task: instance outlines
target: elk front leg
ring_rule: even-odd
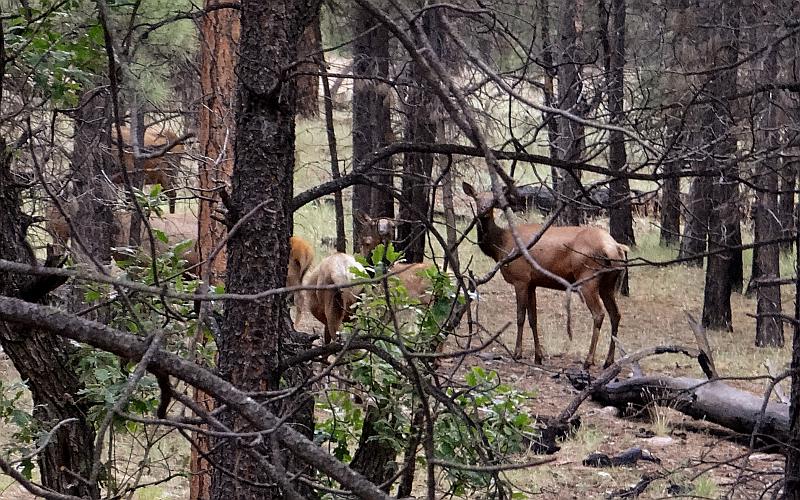
[[[536,364],[543,364],[543,354],[538,333],[537,320],[536,287],[530,287],[528,291],[527,310],[529,325],[532,331],[534,342],[534,359]]]
[[[514,358],[518,359],[522,357],[522,347],[523,331],[524,327],[528,301],[527,284],[520,286],[515,286],[516,305],[517,317],[517,334],[515,347]]]

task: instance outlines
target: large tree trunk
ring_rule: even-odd
[[[777,150],[779,141],[777,135],[778,126],[776,102],[777,90],[765,95],[762,101],[765,108],[763,112],[762,124],[755,136],[762,143],[761,147],[767,156],[756,164],[755,182],[756,190],[754,239],[756,243],[777,239],[780,235],[779,221],[774,218],[777,208],[778,168],[778,159],[773,152]],[[779,286],[767,286],[762,284],[756,286],[757,302],[756,345],[760,347],[767,346],[784,346],[783,322],[779,316],[781,312],[781,292]],[[777,279],[780,275],[780,248],[778,244],[770,244],[758,248],[754,255],[754,275],[757,268],[758,274],[755,279]],[[777,48],[773,48],[767,55],[763,71],[766,78],[773,78],[777,73]]]
[[[404,155],[402,186],[403,203],[400,204],[399,216],[402,221],[398,229],[399,246],[408,262],[420,262],[424,261],[425,240],[427,229],[425,222],[429,219],[431,182],[434,159],[432,154],[411,152]],[[410,74],[409,91],[406,99],[405,114],[405,141],[411,143],[436,143],[437,128],[436,117],[440,115],[435,109],[438,101],[424,77],[423,72],[416,64],[412,64]],[[437,11],[429,11],[422,15],[422,26],[437,56],[441,57],[443,45],[443,30],[439,28]]]
[[[238,44],[240,29],[238,11],[231,9],[220,9],[209,13],[202,18],[200,33],[200,87],[204,102],[198,108],[197,125],[198,145],[202,160],[198,162],[198,184],[204,195],[200,198],[198,213],[198,235],[196,250],[200,262],[204,262],[226,234],[225,226],[211,216],[221,206],[219,189],[229,185],[233,165],[235,138],[235,125],[233,117],[233,102],[236,77],[234,73],[235,49]],[[210,443],[207,433],[193,432],[193,440],[196,446],[191,449],[190,468],[190,500],[206,500],[211,498],[212,467],[204,457],[210,450]],[[207,286],[222,279],[225,273],[226,258],[224,249],[213,261],[202,266],[199,271]],[[212,411],[214,404],[213,400],[199,389],[193,388],[193,399],[202,407]],[[206,336],[199,330],[197,336],[198,345],[205,343]],[[206,0],[205,7],[210,8],[221,0]],[[205,303],[201,307],[209,308],[211,304]]]
[[[735,235],[739,232],[739,213],[736,203],[738,191],[736,153],[736,138],[731,135],[734,119],[724,96],[735,94],[737,86],[737,73],[735,69],[716,72],[706,87],[709,95],[715,100],[704,109],[704,137],[712,147],[715,162],[722,162],[714,166],[718,175],[714,175],[711,193],[712,207],[709,219],[709,251],[714,252],[708,257],[704,295],[703,326],[708,328],[732,330],[730,297],[732,289],[732,275],[735,271],[736,252],[730,250],[736,243]],[[738,56],[739,7],[730,0],[723,0],[719,6],[709,6],[710,23],[717,31],[709,50],[714,55],[709,62],[722,66],[733,65]]]
[[[582,87],[581,60],[581,31],[577,26],[582,26],[583,0],[563,1],[560,6],[559,53],[558,84],[559,108],[579,117],[582,113],[579,102]],[[577,200],[583,196],[580,187],[580,171],[565,172],[563,179],[559,180],[559,193],[563,202],[567,205],[559,216],[559,224],[564,225],[579,225],[583,223],[584,217]],[[585,144],[584,129],[583,125],[563,116],[559,118],[557,146],[561,160],[573,162],[581,161]]]
[[[295,139],[296,82],[285,78],[282,70],[297,61],[297,42],[320,3],[297,0],[279,3],[245,0],[241,3],[241,36],[236,74],[239,80],[237,93],[235,164],[232,179],[229,219],[231,223],[246,214],[250,215],[228,242],[226,289],[232,293],[251,293],[285,286],[291,230]],[[218,349],[219,355],[218,367],[220,375],[241,389],[248,391],[272,391],[281,388],[281,377],[278,371],[281,356],[294,351],[291,322],[284,297],[276,295],[254,302],[227,302]],[[220,465],[237,476],[233,477],[217,468],[213,471],[212,498],[220,500],[284,498],[284,492],[278,487],[257,487],[238,478],[262,484],[285,479],[298,472],[314,473],[270,440],[252,450],[238,440],[219,438],[214,456]],[[287,425],[298,425],[306,434],[313,433],[313,399],[302,391],[283,402],[298,412],[287,416]],[[220,421],[233,430],[248,429],[247,421],[231,410],[220,414]],[[279,472],[272,474],[255,459],[252,452],[259,454]],[[293,483],[299,495],[307,496],[310,492],[299,483]],[[263,203],[264,209],[254,210]]]
[[[388,78],[389,64],[389,32],[378,24],[368,12],[355,6],[353,14],[353,31],[355,38],[353,45],[353,71],[354,79],[352,103],[353,113],[352,137],[353,143],[353,164],[356,165],[372,152],[391,142],[392,135],[390,113],[391,88],[380,80]],[[394,216],[394,200],[381,190],[363,185],[357,185],[353,188],[352,211],[354,215],[360,210],[372,216]],[[373,168],[379,174],[372,176],[374,180],[389,187],[393,186],[392,163],[389,158],[376,164]],[[363,234],[362,227],[355,216],[353,222],[353,240],[355,249]]]
[[[689,200],[684,213],[684,230],[681,236],[681,243],[678,258],[687,259],[684,264],[702,267],[703,257],[696,257],[706,252],[709,219],[711,192],[711,179],[707,177],[695,177],[691,183],[689,194]],[[704,173],[708,167],[707,161],[698,161],[695,168],[698,173]]]
[[[319,89],[320,85],[318,57],[322,55],[322,40],[319,9],[311,22],[305,30],[298,46],[298,55],[302,63],[298,65],[298,72],[308,74],[301,74],[297,79],[297,109],[298,115],[309,118],[319,116]]]
[[[49,430],[67,418],[74,421],[60,427],[51,438],[50,443],[37,455],[42,485],[63,494],[89,498],[99,498],[100,493],[98,485],[76,480],[73,474],[85,478],[89,478],[92,467],[95,435],[93,426],[87,419],[89,408],[81,394],[83,387],[72,368],[71,357],[74,349],[71,343],[49,332],[7,323],[0,322],[0,345],[30,390],[34,406],[34,417],[42,430]],[[25,240],[26,228],[32,221],[21,209],[21,186],[11,172],[11,154],[4,140],[0,137],[0,258],[29,265],[37,264],[32,249]],[[4,272],[0,276],[0,294],[37,302],[44,300],[45,296],[56,284],[48,285],[35,277]]]

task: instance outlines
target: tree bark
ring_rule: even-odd
[[[424,260],[425,241],[427,230],[425,223],[429,217],[430,208],[431,177],[433,169],[434,156],[430,154],[411,152],[404,155],[402,184],[402,195],[404,202],[400,204],[399,215],[402,222],[398,228],[398,245],[408,262],[420,262]],[[416,64],[412,64],[411,68],[408,94],[406,98],[405,115],[405,141],[412,143],[435,143],[437,134],[436,118],[442,114],[436,110],[438,101],[421,71]],[[437,11],[427,11],[421,18],[422,26],[437,56],[441,57],[443,44],[443,30],[438,27]]]
[[[709,177],[695,177],[691,182],[689,194],[689,201],[684,214],[684,230],[681,236],[681,243],[678,258],[683,259],[692,259],[684,261],[686,265],[702,267],[703,263],[703,257],[696,257],[706,252],[707,245],[709,214],[711,207],[711,181]],[[703,173],[708,166],[706,161],[698,161],[696,167],[697,173]]]
[[[236,74],[238,78],[237,95],[235,160],[228,217],[231,224],[247,214],[247,218],[228,242],[226,289],[233,293],[252,293],[284,286],[289,253],[289,239],[292,228],[292,202],[295,147],[296,81],[285,76],[282,70],[297,62],[298,41],[320,3],[297,0],[282,3],[245,0],[241,4],[241,34]],[[290,317],[283,296],[274,295],[255,302],[226,302],[218,349],[218,369],[222,377],[245,391],[272,391],[281,387],[281,377],[278,371],[281,356],[296,349]],[[212,498],[220,500],[284,498],[285,492],[277,486],[261,487],[238,480],[244,479],[257,483],[269,483],[287,478],[272,475],[251,458],[250,451],[237,441],[220,438],[213,456],[220,465],[238,476],[233,478],[216,467],[212,482]],[[313,474],[307,466],[277,447],[277,443],[270,439],[255,448],[279,471],[285,471],[288,476],[300,472]],[[293,414],[285,413],[288,425],[297,426],[307,433],[313,433],[313,400],[303,391],[281,403],[299,411]],[[246,430],[248,421],[229,409],[220,415],[220,421],[233,430]],[[293,483],[297,493],[306,497],[311,493],[299,483]]]
[[[319,9],[311,22],[305,30],[298,46],[298,57],[302,61],[298,66],[297,70],[300,74],[297,78],[297,105],[298,115],[307,118],[319,116],[319,91],[320,83],[318,57],[322,56],[322,38],[320,22],[320,14]]]
[[[780,223],[781,233],[781,237],[790,239],[796,228],[796,221],[794,216],[795,210],[795,201],[794,203],[797,175],[799,162],[788,160],[784,162],[780,177],[779,188],[782,193],[789,193],[779,195],[778,208],[778,216]],[[791,240],[780,244],[783,250],[790,251],[792,246]]]
[[[575,115],[582,116],[580,99],[582,90],[581,57],[581,32],[583,9],[583,0],[563,1],[560,8],[558,87],[559,108]],[[578,204],[582,195],[580,188],[580,171],[566,172],[563,178],[559,180],[559,193],[566,206],[559,215],[558,222],[562,225],[581,225],[584,221],[583,212]],[[584,128],[581,124],[562,116],[559,119],[556,145],[562,160],[577,162],[581,161],[585,144]]]
[[[111,250],[118,230],[112,209],[112,196],[104,180],[104,172],[110,164],[110,159],[104,151],[109,151],[110,141],[110,108],[108,91],[95,89],[84,93],[81,98],[79,107],[75,115],[75,127],[74,146],[71,158],[74,171],[75,196],[81,199],[74,214],[70,214],[74,220],[81,222],[74,225],[73,252],[80,261],[86,263],[94,261],[103,265],[111,263]]]
[[[800,500],[800,252],[795,253],[795,292],[794,303],[795,301],[791,365],[791,390],[789,420],[790,424],[784,478],[784,499],[791,500]],[[795,248],[800,250],[800,232],[796,232],[795,237]],[[795,223],[799,214],[795,212]]]
[[[392,142],[390,108],[391,88],[382,81],[388,77],[389,63],[389,33],[365,10],[356,6],[353,15],[353,30],[355,38],[353,44],[353,72],[354,78],[352,103],[353,113],[352,137],[353,143],[353,164],[357,164],[372,152]],[[394,217],[394,203],[392,198],[380,190],[364,185],[356,185],[353,189],[352,210],[354,215],[359,209],[372,216]],[[387,158],[373,166],[373,180],[389,187],[393,186],[392,165],[391,159]],[[357,217],[353,217],[353,239],[355,247],[364,234]]]
[[[763,144],[762,148],[767,156],[756,164],[756,173],[755,177],[756,191],[754,239],[756,243],[777,239],[781,234],[779,223],[774,217],[777,210],[778,166],[778,159],[772,152],[777,150],[779,139],[777,135],[778,125],[776,105],[777,90],[765,95],[762,101],[764,108],[761,126],[755,136]],[[779,316],[781,312],[781,292],[779,286],[767,286],[763,284],[756,287],[757,301],[756,346],[784,346],[783,323]],[[754,248],[754,271],[755,279],[761,278],[769,280],[780,278],[780,246],[775,244]],[[768,79],[777,74],[778,48],[773,48],[766,56],[763,73]]]
[[[231,176],[236,138],[233,111],[234,92],[236,77],[233,66],[236,59],[236,49],[240,35],[239,12],[233,9],[220,9],[203,16],[201,28],[200,81],[203,104],[200,108],[198,138],[199,150],[203,158],[198,164],[199,188],[203,192],[198,211],[198,234],[197,251],[201,262],[207,259],[210,252],[225,235],[225,226],[210,217],[221,205],[219,190],[228,186]],[[210,271],[211,282],[224,278],[226,258],[224,249],[210,264],[210,270],[202,269],[203,277]],[[206,0],[205,7],[210,8],[222,0]]]
[[[42,431],[51,429],[58,423],[67,419],[74,419],[70,423],[61,426],[38,456],[42,484],[56,492],[80,497],[99,498],[100,493],[98,485],[75,480],[72,473],[84,478],[90,477],[93,460],[95,435],[93,425],[85,418],[90,409],[81,395],[83,388],[70,360],[73,349],[70,343],[46,331],[11,323],[0,322],[0,346],[8,356],[31,392],[34,406],[33,415]],[[0,137],[0,258],[31,265],[36,264],[33,251],[25,239],[27,227],[33,221],[22,210],[21,186],[11,172],[11,154],[4,140]],[[39,302],[58,284],[47,285],[40,280],[24,275],[0,272],[0,295]]]
[[[733,282],[732,276],[736,271],[734,265],[737,255],[729,249],[736,245],[735,234],[740,233],[739,212],[735,202],[738,194],[736,152],[736,139],[732,134],[734,118],[723,97],[736,93],[737,83],[736,69],[720,71],[713,75],[707,86],[707,91],[714,101],[706,107],[704,115],[704,137],[710,145],[716,140],[712,149],[716,164],[715,169],[719,175],[714,175],[712,189],[712,207],[709,219],[709,251],[716,251],[708,257],[704,295],[703,326],[708,328],[732,330],[730,298]],[[710,6],[710,26],[716,26],[714,56],[710,61],[715,65],[733,65],[738,56],[739,7],[730,0],[723,0],[719,6]]]

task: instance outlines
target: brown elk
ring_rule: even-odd
[[[431,267],[431,263],[397,263],[393,264],[389,269],[389,273],[397,277],[407,290],[409,297],[416,299],[423,303],[427,302],[430,298],[430,280],[421,274]],[[359,212],[355,215],[366,230],[359,240],[360,253],[368,259],[372,252],[379,244],[391,241],[394,234],[396,224],[394,220],[386,217],[372,218],[363,212]]]
[[[337,288],[303,290],[296,296],[297,314],[295,321],[295,329],[299,325],[299,321],[304,310],[309,310],[315,318],[325,325],[324,334],[324,343],[329,343],[338,332],[343,322],[348,320],[359,295],[360,287],[350,287],[346,286],[356,279],[351,271],[351,267],[362,268],[352,256],[342,253],[334,253],[324,258],[317,267],[307,273],[302,281],[303,285],[312,287],[333,286]]]
[[[612,364],[614,360],[615,342],[621,318],[615,296],[624,275],[625,269],[621,262],[627,259],[628,247],[618,243],[605,231],[597,227],[566,226],[548,228],[537,242],[529,250],[529,254],[544,270],[572,284],[579,283],[579,293],[593,316],[593,331],[589,350],[584,366],[591,366],[594,362],[595,351],[604,317],[603,305],[608,313],[611,321],[611,340],[605,366]],[[517,315],[517,334],[515,350],[515,357],[522,356],[522,337],[526,314],[533,334],[535,363],[541,364],[543,359],[542,351],[537,329],[536,287],[560,290],[566,289],[563,284],[532,266],[524,257],[520,256],[500,268],[503,278],[515,288]],[[497,225],[493,212],[495,200],[491,192],[478,193],[469,183],[464,182],[462,186],[465,193],[476,201],[478,245],[485,254],[496,261],[501,261],[517,249],[511,230]],[[543,228],[540,224],[516,225],[516,230],[521,241],[527,243]]]
[[[167,129],[157,130],[149,128],[145,131],[142,149],[146,152],[153,152],[171,146],[163,155],[142,160],[142,169],[144,174],[145,184],[160,184],[168,198],[170,214],[174,214],[177,194],[176,181],[179,171],[180,159],[184,152],[184,145],[178,142],[179,138],[176,134]],[[126,170],[130,174],[135,173],[131,133],[129,126],[120,126],[121,141],[113,141],[123,145],[122,154]],[[123,172],[119,171],[110,176],[112,182],[119,184],[124,182]],[[119,160],[119,152],[113,144],[110,151],[111,161],[117,164]]]

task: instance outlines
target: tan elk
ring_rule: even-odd
[[[403,263],[399,262],[393,264],[388,270],[389,274],[396,276],[407,290],[409,297],[418,300],[421,304],[430,301],[430,280],[421,274],[431,267],[432,263]],[[359,241],[360,253],[368,259],[373,250],[381,243],[385,244],[392,240],[395,231],[396,223],[393,219],[385,217],[372,218],[364,212],[358,212],[356,216],[365,230]]]
[[[579,293],[593,316],[593,332],[588,354],[584,366],[591,366],[594,362],[595,351],[604,317],[603,305],[611,320],[611,341],[604,367],[614,362],[615,341],[621,318],[615,296],[625,272],[623,262],[627,257],[628,247],[617,242],[604,230],[590,226],[549,227],[537,242],[529,250],[529,254],[541,268],[571,284],[579,283]],[[537,329],[536,288],[540,287],[559,290],[566,289],[563,284],[533,267],[524,257],[520,256],[501,267],[502,277],[515,289],[517,316],[517,334],[515,350],[515,357],[522,356],[522,338],[526,312],[533,335],[535,363],[541,364],[543,359],[542,350]],[[495,200],[491,192],[478,193],[469,183],[464,182],[462,186],[465,193],[476,201],[478,244],[481,250],[495,261],[500,261],[518,249],[509,228],[498,227],[493,212]],[[527,244],[543,227],[539,224],[524,224],[515,226],[519,239]]]
[[[142,161],[145,184],[161,184],[168,199],[170,214],[174,214],[177,194],[176,182],[179,171],[180,159],[184,152],[184,145],[178,142],[179,138],[175,133],[166,129],[157,130],[154,126],[145,131],[142,150],[146,153],[154,153],[171,146],[164,154],[153,158],[149,158]],[[120,126],[121,140],[112,142],[123,145],[122,151],[125,167],[129,174],[134,174],[134,159],[132,147],[131,132],[129,126]],[[118,165],[119,155],[116,145],[112,145],[110,152],[111,161]],[[119,171],[110,176],[112,182],[119,184],[124,182],[123,172]]]
[[[342,253],[335,253],[326,257],[312,270],[307,273],[302,281],[303,285],[311,287],[331,286],[335,288],[303,290],[296,296],[297,314],[294,325],[297,329],[303,311],[307,310],[324,325],[324,343],[328,344],[337,335],[342,323],[348,320],[360,292],[360,287],[348,287],[347,285],[356,279],[350,268],[364,269],[352,256]]]

